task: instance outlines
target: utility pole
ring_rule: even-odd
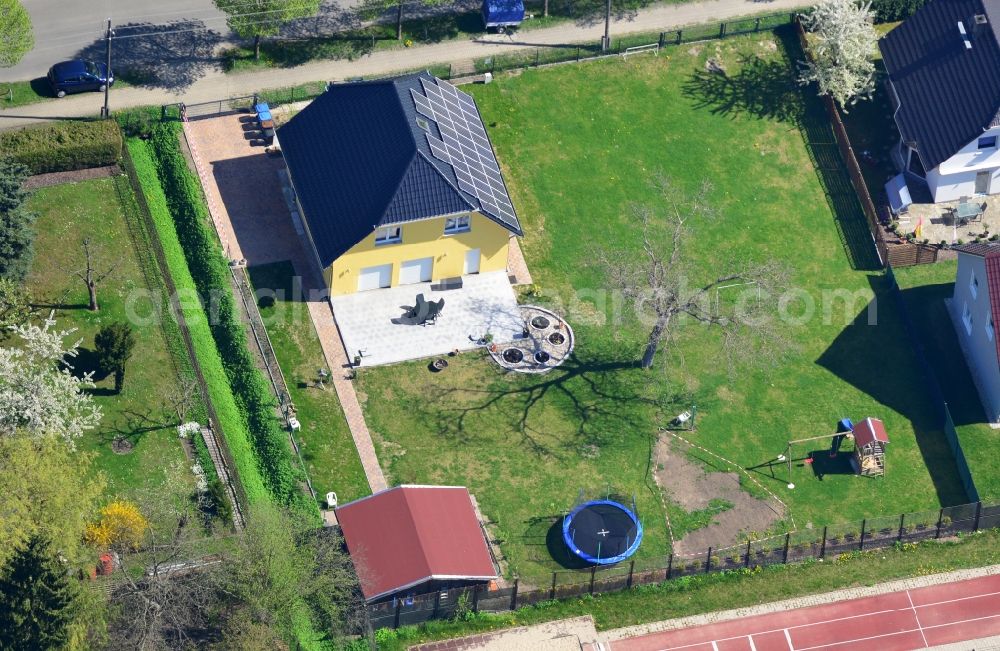
[[[611,46],[609,29],[610,31],[611,4],[612,6],[611,0],[607,0],[606,4],[605,23],[605,28],[604,35],[602,39],[602,52],[608,52]]]
[[[111,26],[111,18],[109,17],[107,21],[106,42],[106,76],[104,96],[104,104],[101,113],[102,118],[106,119],[110,117],[109,104],[109,96],[111,77],[111,44],[113,33]]]

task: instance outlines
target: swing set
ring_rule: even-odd
[[[787,465],[788,480],[787,489],[795,489],[792,479],[792,446],[808,442],[822,440],[831,440],[829,455],[836,458],[845,439],[849,439],[855,444],[851,461],[855,473],[864,476],[885,476],[885,454],[886,446],[889,441],[884,425],[879,419],[869,417],[855,425],[846,417],[839,422],[835,433],[797,439],[787,442],[785,453],[777,457],[778,462],[784,461]],[[813,463],[811,457],[805,460],[806,464]]]

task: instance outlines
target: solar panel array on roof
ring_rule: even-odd
[[[439,160],[452,166],[460,189],[478,199],[483,211],[506,223],[517,225],[517,219],[484,127],[473,100],[469,95],[440,79],[431,80],[420,78],[425,95],[421,95],[416,89],[410,89],[417,112],[434,121],[441,136],[440,140],[429,132],[426,136],[432,155]]]

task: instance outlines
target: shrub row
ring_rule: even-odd
[[[203,300],[211,301],[212,322],[210,328],[234,396],[245,417],[256,459],[265,486],[278,502],[315,510],[315,503],[301,492],[300,485],[304,478],[303,471],[293,464],[288,438],[275,415],[276,403],[268,384],[247,347],[247,334],[239,318],[230,283],[230,272],[210,224],[210,217],[197,179],[188,167],[179,146],[179,123],[158,124],[154,129],[151,141],[160,178],[174,222],[176,231],[196,287]]]
[[[0,133],[0,151],[10,154],[14,159],[28,167],[32,174],[75,170],[116,164],[121,156],[123,143],[121,133],[116,122],[108,120],[97,122],[59,122],[18,130]]]
[[[188,300],[178,300],[177,304],[188,328],[199,365],[207,384],[209,396],[219,420],[219,424],[231,454],[247,500],[252,504],[269,499],[258,468],[247,428],[231,389],[205,313],[199,302],[190,299],[195,295],[196,287],[188,267],[148,143],[137,139],[129,139],[127,146],[151,214],[177,294]]]
[[[157,264],[150,237],[127,176],[115,176],[115,187],[122,205],[133,244],[154,300],[159,300],[158,310],[162,317],[160,324],[169,352],[177,367],[180,381],[195,382],[195,373],[178,324],[171,315],[168,291]],[[194,436],[192,441],[196,456],[206,475],[206,479],[210,482],[218,480],[216,470],[206,445],[200,436]],[[198,393],[195,403],[187,414],[187,419],[205,423],[207,414],[205,406]],[[139,154],[144,164],[153,165],[148,153],[144,151]],[[155,166],[151,167],[155,175]]]

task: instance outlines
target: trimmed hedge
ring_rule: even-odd
[[[118,125],[112,120],[96,122],[60,122],[0,133],[0,150],[26,166],[32,174],[77,170],[116,164],[121,156],[123,141]]]
[[[292,453],[287,437],[275,415],[276,403],[268,384],[247,347],[247,334],[239,318],[230,283],[230,271],[210,223],[210,217],[197,179],[189,169],[180,148],[178,122],[157,124],[150,141],[157,164],[157,168],[177,234],[196,288],[203,301],[208,300],[212,319],[210,329],[236,402],[245,418],[257,464],[265,486],[276,501],[316,512],[317,506],[313,500],[304,495],[300,487],[305,478],[302,469],[292,463]]]
[[[129,139],[127,146],[146,199],[177,293],[183,300],[177,302],[189,330],[199,364],[206,381],[210,398],[218,418],[246,497],[250,504],[268,500],[269,496],[258,468],[246,424],[240,413],[208,324],[208,319],[199,302],[195,299],[197,290],[186,261],[148,143],[137,139]]]
[[[874,0],[871,7],[875,14],[877,23],[893,22],[904,20],[912,15],[925,4],[925,0]]]

